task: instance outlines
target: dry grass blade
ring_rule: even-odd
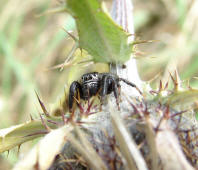
[[[155,139],[155,135],[151,125],[149,122],[143,127],[144,129],[144,131],[146,135],[146,140],[148,144],[150,150],[150,154],[149,157],[150,155],[151,164],[152,168],[150,169],[154,170],[158,170],[159,169],[158,164],[158,155],[156,145]]]
[[[52,131],[48,134],[31,150],[28,155],[27,155],[20,161],[15,165],[14,170],[21,170],[25,169],[26,170],[35,169],[36,165],[39,169],[40,170],[46,170],[50,167],[54,160],[54,159],[58,153],[59,154],[65,142],[65,137],[66,139],[67,135],[73,128],[68,126],[64,126],[64,127]]]
[[[189,164],[184,155],[182,151],[178,141],[174,133],[166,126],[165,122],[161,124],[160,129],[163,129],[160,131],[158,131],[156,138],[157,149],[160,156],[161,161],[163,165],[163,169],[166,170],[193,170],[194,168]]]
[[[127,129],[124,125],[117,111],[110,107],[112,120],[113,129],[114,129],[115,136],[118,142],[122,153],[127,162],[128,169],[132,170],[130,169],[137,170],[135,169],[142,170],[146,170],[148,169],[145,161],[132,138]]]
[[[61,67],[60,71],[62,71],[65,65],[67,65],[67,64],[72,58],[75,52],[79,47],[79,45],[77,41],[76,41],[75,45],[74,45],[66,58],[66,59]],[[69,35],[70,35],[70,34],[69,33]]]
[[[107,169],[104,163],[99,156],[95,151],[94,149],[86,138],[86,137],[83,131],[76,127],[75,128],[79,138],[78,140],[74,137],[72,133],[69,133],[68,138],[73,146],[75,147],[82,156],[88,163],[90,165],[91,169],[98,170],[107,170]],[[82,144],[79,142],[80,140],[82,143]]]
[[[51,9],[45,11],[45,12],[35,15],[35,17],[40,17],[46,15],[58,13],[65,12],[66,11],[65,7],[59,7]]]

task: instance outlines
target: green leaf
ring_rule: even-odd
[[[42,132],[46,132],[46,130],[44,126],[40,120],[33,120],[22,124],[10,127],[5,129],[1,129],[0,132],[0,153],[11,149],[14,147],[18,146],[23,143],[27,141],[32,140],[39,137],[43,136],[45,134]],[[49,127],[53,128],[54,125],[50,124],[51,126]]]
[[[67,139],[67,134],[74,129],[73,128],[72,126],[66,126],[68,125],[64,126],[55,130],[53,130],[37,143],[26,156],[17,163],[13,169],[15,170],[28,169],[35,169],[36,166],[39,165],[39,169],[42,170],[44,170],[49,169],[55,158],[60,152]]]
[[[169,96],[164,100],[167,100],[167,103],[173,107],[177,107],[185,109],[188,108],[192,108],[192,109],[197,107],[195,103],[197,102],[198,98],[198,90],[196,89],[191,89],[187,90],[179,91],[173,93],[173,94]]]
[[[74,17],[76,22],[79,38],[79,47],[87,51],[93,58],[95,62],[118,63],[123,63],[127,61],[130,57],[132,50],[133,45],[128,43],[128,38],[129,34],[123,30],[120,26],[116,25],[112,19],[102,10],[101,5],[97,0],[66,0],[66,8],[69,13]]]

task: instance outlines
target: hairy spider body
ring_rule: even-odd
[[[89,98],[98,94],[100,97],[101,101],[101,105],[103,104],[103,100],[105,96],[113,92],[116,99],[116,101],[119,109],[119,105],[118,98],[120,94],[120,86],[119,82],[122,81],[131,86],[134,87],[141,93],[139,89],[136,86],[136,85],[123,78],[119,78],[117,75],[109,73],[105,73],[91,72],[93,73],[88,73],[83,75],[80,80],[78,83],[78,81],[74,81],[71,85],[69,91],[69,109],[71,113],[73,106],[73,105],[79,97],[84,100],[89,100]]]

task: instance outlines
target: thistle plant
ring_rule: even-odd
[[[40,94],[35,93],[42,110],[37,120],[30,116],[30,121],[0,131],[0,152],[4,152],[31,140],[39,137],[43,137],[31,150],[28,154],[15,165],[14,169],[39,169],[43,170],[48,169],[52,170],[59,169],[113,169],[111,170],[122,169],[146,170],[171,169],[177,170],[186,169],[196,169],[198,157],[197,146],[197,123],[195,118],[195,114],[197,109],[197,102],[198,90],[190,87],[184,88],[177,72],[169,74],[173,88],[169,86],[170,82],[163,84],[161,80],[157,89],[146,88],[140,80],[135,66],[135,71],[131,73],[129,68],[136,62],[132,57],[136,44],[151,41],[141,41],[129,40],[134,33],[130,21],[126,18],[134,18],[128,16],[132,7],[131,1],[127,0],[120,1],[116,0],[113,2],[112,15],[113,19],[104,11],[100,2],[96,0],[67,0],[60,9],[52,11],[66,12],[73,16],[76,22],[78,37],[66,31],[75,42],[75,44],[64,63],[54,67],[64,69],[68,66],[72,66],[84,63],[86,67],[90,67],[91,63],[99,64],[101,61],[112,72],[131,80],[133,76],[138,78],[137,83],[141,87],[142,95],[135,95],[136,92],[128,92],[128,87],[121,84],[120,107],[118,111],[113,95],[107,96],[101,111],[100,104],[100,100],[95,96],[87,101],[79,100],[79,97],[74,98],[77,104],[76,108],[71,112],[69,112],[68,105],[68,94],[69,90],[67,86],[58,104],[54,104],[53,109],[49,110],[46,102],[41,99]],[[75,57],[75,51],[79,48],[82,54],[80,59]],[[126,63],[126,69],[123,67]]]

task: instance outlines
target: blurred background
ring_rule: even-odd
[[[57,98],[63,91],[65,86],[69,80],[69,76],[78,66],[65,68],[62,72],[58,69],[48,69],[54,66],[63,63],[67,55],[75,43],[62,28],[75,32],[75,22],[67,13],[55,13],[38,16],[47,10],[59,7],[65,2],[62,0],[1,0],[0,3],[0,102],[0,128],[6,128],[10,126],[24,122],[30,119],[30,113],[34,118],[38,117],[38,113],[40,108],[34,91],[37,91],[48,108],[51,103],[55,102]],[[169,79],[169,72],[173,73],[177,69],[182,80],[186,81],[190,81],[191,86],[198,88],[198,80],[197,82],[198,69],[198,1],[194,0],[133,0],[134,10],[134,17],[136,33],[137,38],[143,40],[158,40],[152,43],[139,45],[136,51],[137,62],[140,76],[143,81],[150,82],[153,88],[157,88],[160,78],[164,83]],[[0,169],[9,169],[15,164],[19,157],[28,151],[29,146],[33,145],[36,141],[31,142],[21,145],[20,156],[16,148],[7,153],[0,154]],[[111,0],[105,0],[106,5],[110,10]]]

